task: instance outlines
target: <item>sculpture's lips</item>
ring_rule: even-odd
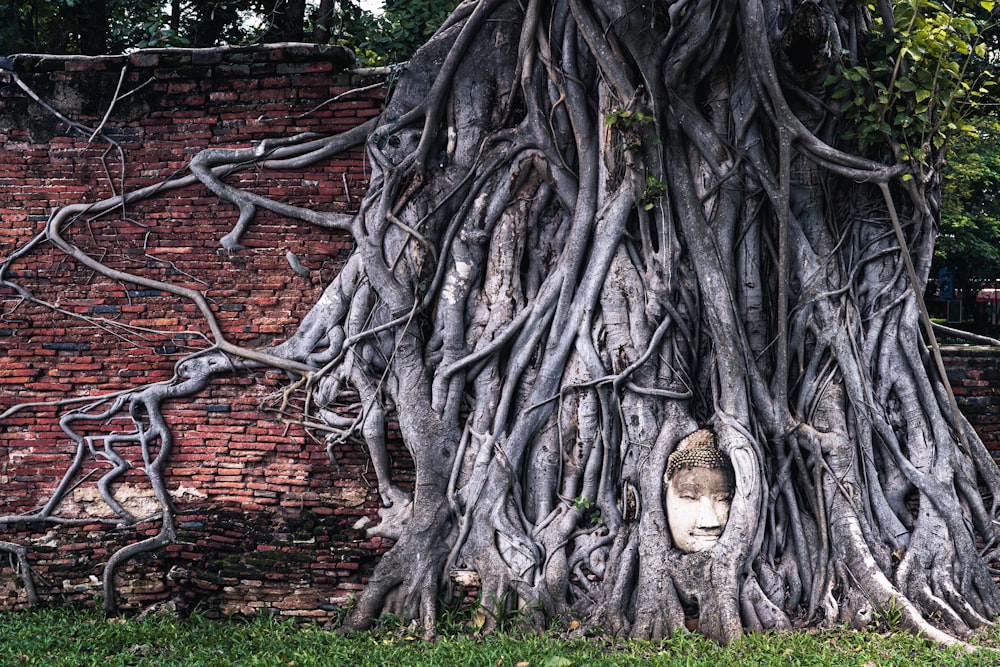
[[[701,538],[718,538],[722,532],[721,528],[717,530],[705,531],[693,531],[688,534],[692,537]]]

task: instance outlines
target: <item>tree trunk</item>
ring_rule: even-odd
[[[305,0],[277,0],[271,11],[271,22],[264,39],[270,42],[297,42],[302,41],[304,33],[305,5]]]
[[[108,52],[108,19],[105,0],[81,0],[72,7],[73,28],[78,31],[80,41],[79,48],[82,55],[102,55]]]
[[[658,638],[690,625],[724,642],[744,631],[846,622],[865,626],[895,609],[905,626],[949,643],[988,623],[1000,609],[1000,596],[976,544],[997,545],[997,503],[999,474],[981,442],[957,410],[925,337],[920,304],[934,243],[938,180],[917,166],[876,160],[891,153],[878,145],[866,156],[840,138],[843,126],[825,79],[857,55],[870,19],[863,3],[797,2],[793,12],[760,1],[688,2],[469,0],[410,62],[368,143],[373,178],[359,215],[341,224],[356,240],[356,254],[288,342],[232,362],[219,351],[188,361],[176,397],[222,372],[274,363],[307,378],[315,417],[366,439],[386,508],[373,532],[395,538],[347,623],[361,629],[389,610],[417,620],[432,634],[439,598],[452,570],[474,570],[482,582],[482,602],[539,629],[559,618],[638,637]],[[707,431],[733,477],[724,529],[708,549],[686,553],[675,546],[664,498],[677,445],[695,431]],[[191,167],[215,192],[240,204],[243,222],[260,202],[222,185],[212,168],[254,159],[263,167],[293,167],[330,153],[310,147],[291,158],[240,151]],[[415,487],[406,491],[392,480],[385,450],[386,422],[395,415],[415,468]],[[345,389],[362,395],[361,416],[337,415],[335,398]]]
[[[312,16],[313,30],[312,39],[313,43],[324,44],[328,43],[331,35],[331,26],[334,16],[335,0],[320,0],[318,5]]]

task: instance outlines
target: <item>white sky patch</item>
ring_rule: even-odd
[[[240,13],[241,22],[243,26],[251,31],[260,31],[264,29],[266,22],[264,17],[252,11],[246,10],[242,10]],[[361,8],[378,16],[383,15],[385,6],[385,0],[359,0],[358,4]],[[315,9],[318,3],[314,2],[307,2],[306,16],[310,16]],[[169,14],[169,5],[166,12]]]
[[[384,11],[384,0],[360,0],[359,5],[364,9],[375,14],[382,14]]]

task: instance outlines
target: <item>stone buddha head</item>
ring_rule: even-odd
[[[728,459],[717,446],[711,431],[703,429],[694,432],[682,440],[674,452],[669,456],[664,476],[666,510],[669,528],[675,545],[679,550],[688,553],[707,550],[717,542],[727,522],[735,486],[735,479],[732,467]]]

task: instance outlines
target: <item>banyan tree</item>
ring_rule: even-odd
[[[302,393],[309,422],[326,425],[327,443],[358,436],[369,450],[383,507],[372,533],[394,539],[345,624],[360,630],[392,611],[433,632],[442,593],[456,575],[479,582],[483,605],[513,613],[530,628],[563,618],[622,635],[655,639],[687,626],[726,642],[746,630],[846,623],[862,626],[891,611],[903,626],[948,643],[990,623],[1000,608],[1000,594],[988,567],[998,543],[1000,473],[980,439],[956,408],[923,303],[938,219],[944,126],[962,104],[961,56],[976,49],[974,24],[929,4],[820,0],[466,0],[401,71],[381,117],[344,135],[277,139],[246,149],[203,151],[177,179],[92,205],[67,207],[51,217],[44,238],[98,272],[111,271],[63,238],[81,210],[92,216],[197,180],[241,211],[221,244],[232,252],[260,207],[351,234],[354,253],[289,339],[259,350],[235,346],[212,325],[212,347],[178,362],[173,382],[147,386],[67,413],[65,425],[127,415],[135,428],[115,437],[149,451],[147,470],[164,512],[159,534],[115,553],[106,567],[105,590],[113,605],[114,567],[132,556],[175,539],[170,500],[158,471],[169,458],[171,435],[160,405],[196,394],[217,377],[268,367],[281,368]],[[234,168],[297,169],[360,143],[367,147],[372,179],[358,214],[349,216],[291,206],[230,185],[225,178]],[[396,422],[415,471],[412,485],[393,479],[386,443],[388,422]],[[931,23],[949,29],[967,47],[951,51],[945,38],[924,42],[924,61],[907,57],[906,40]],[[357,412],[338,409],[344,391],[361,397]],[[178,290],[210,318],[203,294]],[[141,275],[113,275],[143,285]]]

